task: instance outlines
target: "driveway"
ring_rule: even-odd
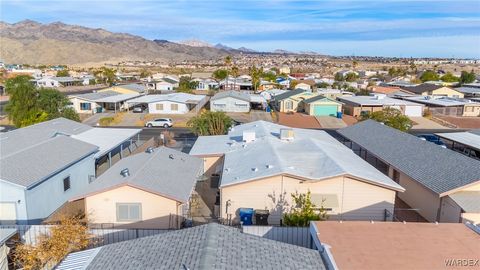
[[[438,123],[424,117],[410,117],[410,118],[414,123],[413,127],[412,128],[413,130],[418,129],[450,129]]]
[[[93,114],[93,115],[89,117],[84,120],[83,121],[84,124],[92,126],[96,126],[100,119],[104,117],[107,117],[114,116],[114,113],[108,112],[104,112],[106,113],[99,113]]]
[[[255,121],[262,120],[272,122],[272,118],[270,113],[269,112],[261,111],[252,110],[250,113],[250,118],[252,122]]]
[[[335,117],[329,116],[316,116],[317,121],[319,122],[322,128],[329,129],[337,129],[342,128],[347,126],[345,122],[341,119]]]

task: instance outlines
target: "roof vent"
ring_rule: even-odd
[[[153,153],[154,152],[154,148],[152,147],[148,147],[145,152],[148,153]]]
[[[126,169],[121,170],[120,174],[124,177],[126,177],[130,176],[130,173],[128,168],[124,168]]]
[[[170,153],[169,158],[173,160],[174,159],[174,155],[172,153],[171,155]]]
[[[280,130],[280,138],[281,140],[285,140],[290,141],[294,139],[294,133],[293,129],[283,128],[281,129]]]
[[[243,133],[242,140],[247,143],[255,141],[256,136],[255,135],[255,131],[243,131]]]
[[[258,171],[258,168],[254,167],[255,168],[252,168],[253,173],[254,172]]]
[[[267,163],[266,168],[269,169],[273,168],[273,165],[269,164],[268,165]]]

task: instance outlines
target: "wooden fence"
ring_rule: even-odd
[[[92,228],[89,230],[92,235],[92,243],[90,247],[95,247],[143,237],[154,235],[167,232],[172,230],[156,229],[114,229]],[[54,225],[1,225],[0,229],[7,228],[13,228],[17,229],[21,242],[28,244],[36,244],[40,235],[50,234],[50,230]]]
[[[242,232],[248,234],[254,235],[273,240],[304,247],[308,248],[312,248],[312,241],[311,236],[309,231],[309,227],[286,227],[264,226],[242,226]]]

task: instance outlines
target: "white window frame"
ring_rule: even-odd
[[[142,219],[142,204],[140,203],[116,203],[116,221],[119,222],[130,222],[141,221]],[[127,212],[128,217],[125,219],[120,218],[119,211],[119,207],[121,206],[127,206],[128,208],[128,214]],[[138,219],[130,217],[130,209],[131,207],[135,207],[138,206],[139,215]]]

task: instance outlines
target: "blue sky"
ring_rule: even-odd
[[[27,19],[48,23],[58,21],[117,32],[125,32],[142,36],[148,39],[165,39],[175,41],[195,38],[215,44],[220,43],[235,47],[241,46],[264,51],[283,49],[295,51],[315,51],[321,53],[335,55],[366,55],[416,57],[455,57],[480,58],[480,0],[460,1],[454,0],[404,1],[322,1],[252,0],[236,1],[222,0],[120,1],[107,0],[97,1],[64,0],[60,1],[2,0],[0,15],[2,21],[12,23]]]

